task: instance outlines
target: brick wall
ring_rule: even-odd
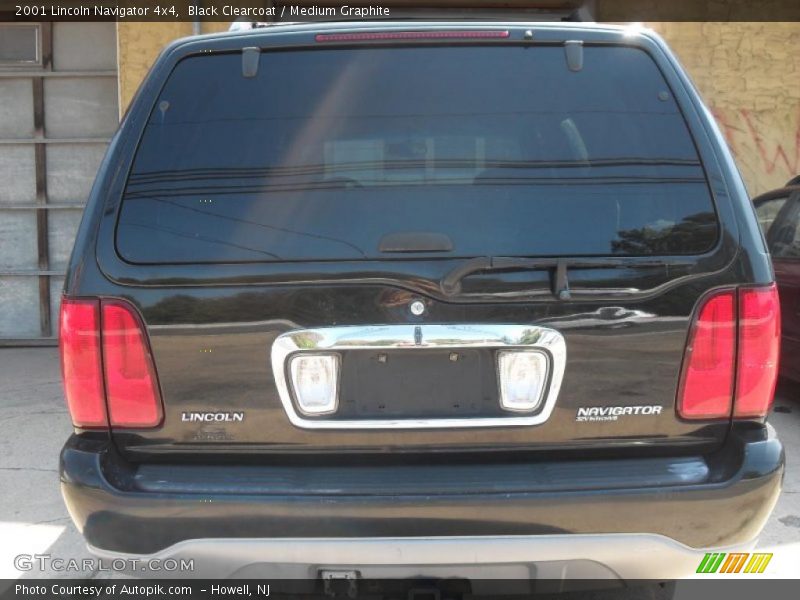
[[[788,179],[800,173],[800,23],[699,23],[695,22],[669,23],[647,23],[664,36],[690,74],[721,125],[752,195],[783,185]],[[175,38],[191,34],[191,23],[149,23],[119,22],[118,29],[121,110],[125,109],[139,84],[162,47]],[[203,23],[203,32],[226,30],[230,23]]]

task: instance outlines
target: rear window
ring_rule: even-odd
[[[150,114],[126,187],[117,230],[117,250],[133,263],[397,259],[396,249],[380,245],[387,235],[430,233],[449,242],[413,256],[532,256],[696,254],[711,249],[717,238],[717,223],[704,171],[682,115],[659,69],[645,52],[629,47],[587,46],[582,71],[569,71],[563,46],[479,46],[364,48],[263,52],[256,77],[243,77],[240,53],[187,57],[176,66]]]

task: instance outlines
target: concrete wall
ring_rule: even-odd
[[[755,195],[783,185],[793,176],[800,174],[800,23],[743,22],[739,23],[684,23],[647,23],[666,39],[687,70],[717,118],[733,151],[751,194]]]
[[[782,185],[790,178],[800,173],[800,23],[768,23],[764,22],[714,23],[683,22],[646,24],[663,35],[685,66],[719,121],[733,151],[751,194],[755,195]],[[191,23],[146,23],[122,22],[118,25],[121,111],[125,108],[161,48],[175,38],[191,34]],[[203,23],[203,32],[226,30],[230,23]]]

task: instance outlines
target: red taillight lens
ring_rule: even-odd
[[[739,291],[739,354],[735,401],[734,406],[734,417],[762,417],[767,414],[772,404],[778,372],[778,367],[780,340],[780,310],[777,290],[775,284],[765,288],[744,288]]]
[[[126,304],[118,301],[102,301],[102,327],[103,355],[110,422],[111,426],[131,428],[142,427],[153,427],[159,424],[162,418],[161,401],[155,371],[143,325],[132,308]]]
[[[732,290],[725,290],[708,297],[701,306],[693,324],[685,354],[677,407],[680,416],[687,419],[739,418],[758,418],[766,416],[772,403],[777,378],[780,341],[780,310],[777,290],[774,284],[768,287],[739,289],[737,294]]]
[[[107,421],[100,346],[99,309],[99,300],[76,300],[62,299],[59,322],[59,342],[63,382],[68,408],[75,426],[85,428],[107,427]]]
[[[69,409],[74,425],[81,428],[99,428],[116,427],[135,428],[154,427],[161,423],[163,412],[158,383],[145,329],[135,310],[127,303],[117,300],[82,300],[62,299],[60,318],[60,346],[64,387]]]
[[[727,418],[731,415],[735,361],[735,343],[736,331],[735,292],[731,290],[723,290],[707,298],[700,308],[692,328],[685,354],[679,394],[678,411],[683,418],[692,419]]]

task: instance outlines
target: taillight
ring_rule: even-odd
[[[60,319],[60,345],[64,388],[70,413],[75,427],[97,428],[118,427],[133,428],[154,427],[161,423],[163,413],[157,378],[144,326],[133,308],[123,301],[114,300],[62,299]]]
[[[162,417],[161,402],[154,367],[143,325],[134,310],[128,304],[117,301],[102,301],[102,332],[104,369],[110,421],[111,426],[130,428],[158,426]]]
[[[766,288],[742,288],[739,293],[739,354],[734,417],[760,417],[766,415],[772,404],[778,372],[778,367],[780,340],[780,312],[777,288],[774,284]]]
[[[778,371],[778,359],[780,343],[780,314],[777,290],[774,284],[767,287],[719,291],[706,298],[699,309],[691,330],[685,353],[679,389],[677,409],[680,416],[686,419],[755,418],[765,417],[772,403]]]
[[[678,411],[681,416],[688,419],[728,418],[731,413],[735,360],[736,318],[735,320],[735,290],[725,290],[708,297],[700,308],[693,324],[686,349],[679,393]]]
[[[62,299],[59,322],[59,343],[61,358],[63,384],[69,411],[75,426],[85,428],[107,427],[106,407],[103,382],[100,341],[99,314],[99,300],[78,300]]]

